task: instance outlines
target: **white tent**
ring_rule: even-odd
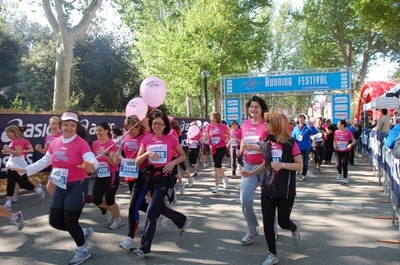
[[[386,97],[386,93],[394,93],[400,90],[400,84],[397,84],[397,85],[378,98],[377,98],[369,103],[364,105],[363,108],[364,111],[378,109],[384,108],[389,109],[398,109],[399,107],[399,99],[395,97]]]

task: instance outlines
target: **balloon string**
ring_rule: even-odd
[[[135,124],[127,131],[121,136],[120,140],[124,138],[129,132],[143,120],[149,116],[152,112],[156,110],[160,112],[160,110],[154,108],[141,120]],[[117,144],[118,140],[111,145],[105,149],[105,151],[109,151],[113,146]],[[122,149],[122,144],[118,147],[117,154],[121,154],[120,153]],[[101,154],[100,154],[96,156],[96,159],[103,155]]]

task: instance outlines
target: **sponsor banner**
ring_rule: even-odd
[[[350,120],[350,95],[348,94],[337,94],[332,96],[332,110],[333,124],[337,124],[338,121],[342,119],[349,120]]]
[[[226,95],[239,94],[285,92],[291,92],[295,91],[299,92],[303,91],[328,90],[344,90],[350,88],[351,76],[349,71],[344,71],[340,72],[309,73],[299,74],[278,75],[264,76],[257,76],[242,78],[226,78],[224,81],[224,90]]]
[[[0,114],[0,129],[2,145],[9,144],[10,140],[7,136],[4,130],[8,125],[26,126],[27,128],[23,135],[31,143],[34,148],[36,144],[41,144],[43,148],[44,146],[45,137],[49,134],[50,128],[48,124],[49,119],[55,115],[51,114]],[[96,124],[104,121],[109,123],[112,126],[116,126],[119,128],[123,128],[123,124],[126,116],[112,116],[90,115],[80,115],[81,120],[81,124],[85,127],[89,134],[89,144],[90,144],[97,139],[95,133]],[[181,139],[181,143],[184,148],[186,148],[186,134],[191,122],[199,120],[203,126],[204,122],[209,120],[198,118],[176,118],[180,124],[182,133]],[[1,164],[0,178],[6,178],[5,174],[6,170],[5,165],[10,155],[4,155],[0,153]],[[27,155],[27,160],[29,164],[33,163],[44,155],[36,151],[35,152]]]
[[[240,116],[241,110],[241,106],[240,102],[241,102],[240,98],[228,98],[230,99],[225,99],[225,119],[228,125],[229,123],[230,125],[230,121],[235,120],[240,124],[241,124],[241,114]]]

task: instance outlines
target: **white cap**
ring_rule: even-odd
[[[66,112],[61,116],[61,120],[64,121],[72,120],[76,122],[79,122],[78,115],[76,113],[70,112]]]

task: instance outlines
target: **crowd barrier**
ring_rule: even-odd
[[[367,129],[363,129],[361,138],[364,157],[367,157],[369,164],[373,169],[379,180],[379,184],[383,186],[383,192],[387,195],[390,206],[392,224],[394,225],[396,219],[400,219],[400,177],[400,159],[396,159],[393,155],[393,150],[387,147],[385,143],[387,134]],[[399,242],[400,240],[400,223],[399,226]]]

